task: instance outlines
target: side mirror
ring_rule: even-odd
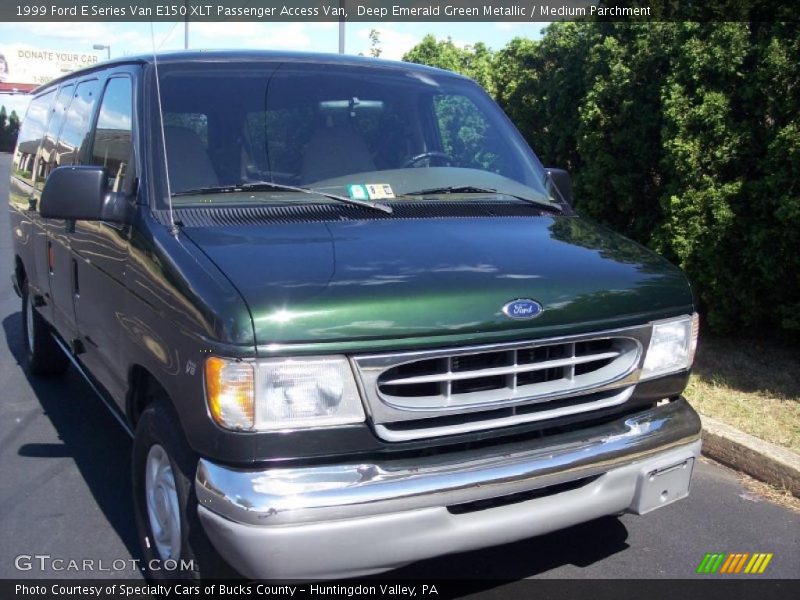
[[[557,192],[564,204],[571,207],[573,203],[571,178],[569,172],[563,169],[553,168],[546,168],[548,175],[553,183]]]
[[[97,166],[65,166],[54,169],[48,177],[42,193],[40,204],[40,215],[44,218],[97,221],[124,223],[130,222],[131,210],[131,202],[124,194],[108,191],[108,174],[105,168]]]

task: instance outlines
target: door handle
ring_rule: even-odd
[[[73,293],[76,298],[80,296],[79,278],[78,271],[78,264],[76,259],[72,257],[72,273]]]
[[[49,239],[47,242],[47,261],[49,274],[53,276],[54,270],[55,258],[52,243]]]

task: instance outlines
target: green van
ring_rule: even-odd
[[[261,52],[182,52],[158,57],[125,57],[70,74],[37,89],[21,129],[13,166],[9,201],[15,253],[14,286],[21,295],[28,370],[37,375],[61,374],[71,362],[89,381],[134,440],[132,489],[143,556],[150,577],[240,575],[251,578],[338,578],[382,572],[428,557],[502,544],[622,512],[643,514],[685,497],[700,448],[700,420],[683,397],[697,342],[698,320],[690,286],[682,272],[652,252],[574,213],[568,173],[544,167],[507,117],[476,83],[447,71],[368,58]]]

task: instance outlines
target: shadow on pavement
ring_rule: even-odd
[[[135,529],[130,486],[131,478],[130,464],[131,440],[100,400],[77,372],[71,367],[63,376],[37,377],[26,376],[44,412],[56,430],[61,443],[43,443],[31,442],[23,444],[17,449],[18,455],[45,459],[69,457],[73,459],[101,511],[134,558],[141,558]],[[24,373],[24,354],[20,311],[6,317],[2,322],[9,350]],[[69,502],[69,498],[61,498],[60,502]],[[13,439],[4,441],[14,443]]]
[[[497,547],[431,559],[411,565],[386,575],[394,579],[413,579],[417,580],[454,579],[470,580],[467,586],[474,593],[493,587],[504,581],[523,579],[536,576],[561,566],[570,564],[580,567],[585,567],[627,549],[628,531],[617,517],[609,516],[545,535]]]

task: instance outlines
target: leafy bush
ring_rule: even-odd
[[[687,270],[713,329],[768,328],[800,333],[800,43],[800,30],[795,23],[660,23],[638,24],[573,22],[552,24],[539,41],[517,38],[496,53],[481,45],[463,48],[428,36],[403,58],[459,71],[476,79],[495,96],[546,165],[569,168],[574,177],[577,209],[667,256]]]

